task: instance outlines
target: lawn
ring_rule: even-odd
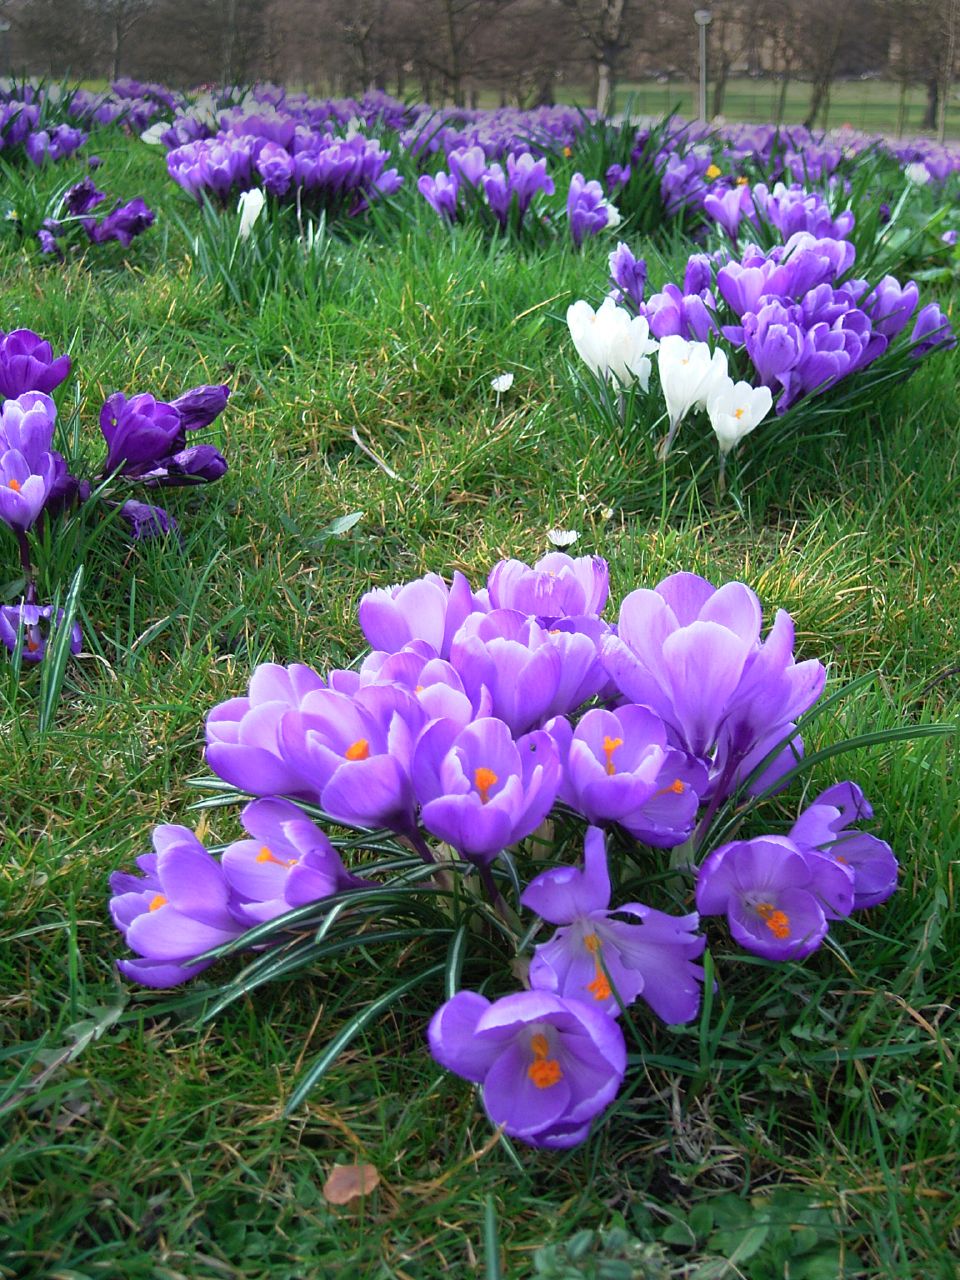
[[[751,585],[770,619],[782,607],[796,620],[798,656],[828,663],[828,695],[863,680],[808,730],[807,752],[882,730],[952,724],[958,717],[960,419],[955,352],[922,363],[913,377],[784,449],[761,448],[730,492],[719,488],[711,451],[683,441],[666,467],[584,411],[564,316],[570,302],[603,295],[609,241],[518,248],[419,213],[331,234],[320,264],[240,302],[201,269],[199,210],[168,178],[160,151],[107,129],[91,142],[115,191],[145,196],[158,222],[126,252],[113,245],[62,266],[8,247],[0,260],[2,328],[29,327],[72,355],[75,371],[57,396],[91,469],[102,454],[96,415],[115,389],[171,399],[196,383],[229,383],[233,393],[214,435],[231,468],[215,487],[164,491],[183,535],[129,544],[116,521],[72,528],[39,556],[41,594],[50,599],[82,561],[83,654],[69,666],[52,725],[40,731],[41,671],[0,666],[4,768],[0,1033],[6,1139],[0,1155],[0,1276],[142,1280],[534,1275],[534,1254],[589,1229],[628,1233],[634,1260],[606,1270],[539,1254],[540,1275],[949,1280],[960,1245],[958,1057],[957,737],[899,737],[824,760],[806,789],[856,777],[901,865],[899,891],[886,903],[835,928],[832,944],[802,963],[771,965],[737,949],[715,921],[709,931],[718,984],[697,1022],[669,1029],[644,1012],[632,1023],[630,1084],[586,1145],[563,1153],[498,1141],[468,1084],[443,1071],[426,1051],[425,1025],[445,994],[439,972],[363,1028],[299,1109],[284,1113],[300,1071],[364,1005],[439,959],[429,937],[352,950],[312,972],[261,987],[210,1019],[204,1010],[238,965],[228,959],[183,989],[154,993],[121,982],[114,963],[125,951],[107,913],[108,874],[131,866],[158,822],[198,824],[209,846],[237,837],[233,810],[198,810],[205,712],[243,691],[257,662],[347,666],[364,648],[355,606],[368,588],[459,569],[479,588],[497,558],[539,558],[554,527],[578,532],[574,553],[608,559],[614,599],[681,569]],[[887,128],[891,100],[870,83],[856,101],[837,86],[830,121]],[[675,234],[644,242],[625,229],[633,250],[646,255],[655,287],[681,276],[689,247]],[[323,1194],[333,1166],[373,1164],[380,1186],[342,1208]],[[736,82],[729,116],[768,119],[773,88]],[[18,571],[15,541],[0,528],[0,580],[12,600]],[[795,788],[772,806],[785,831],[802,801]],[[465,985],[489,972],[481,951],[464,972]],[[639,111],[667,106],[660,86],[638,101]],[[489,381],[507,371],[516,381],[499,399]],[[36,179],[53,189],[64,176],[47,168]]]

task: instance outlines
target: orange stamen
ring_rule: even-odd
[[[349,745],[344,754],[346,759],[352,762],[361,761],[369,758],[370,753],[368,739],[361,738]]]
[[[148,907],[148,911],[152,912],[167,904],[168,899],[161,893],[157,893],[151,900]]]
[[[36,652],[40,647],[40,642],[28,633],[26,640],[26,646],[29,652]],[[842,857],[837,860],[843,861]]]
[[[20,482],[13,478],[8,481],[8,487],[12,489],[15,492],[20,492],[21,488]]]
[[[775,908],[769,903],[759,903],[756,907],[756,911],[772,934],[779,940],[784,940],[790,937],[790,923],[788,915],[784,912]]]
[[[623,739],[605,736],[603,741],[602,748],[606,757],[606,773],[611,776],[615,775],[616,769],[613,760],[613,752],[623,745]]]
[[[600,938],[594,933],[584,935],[583,941],[587,950],[595,956],[595,977],[590,983],[586,984],[586,988],[596,1001],[604,1001],[610,998],[612,991],[608,979],[601,966],[599,958],[602,944]]]
[[[535,1059],[528,1068],[528,1075],[536,1087],[540,1089],[548,1088],[559,1081],[562,1077],[562,1072],[557,1060],[549,1058],[549,1046],[546,1036],[538,1032],[531,1037],[531,1048]]]
[[[479,767],[474,772],[474,780],[476,789],[480,796],[482,804],[489,803],[490,798],[489,794],[490,788],[498,782],[498,775],[488,768],[484,767]]]
[[[737,408],[734,412],[734,416],[738,421],[742,418],[745,412],[745,408]]]
[[[292,859],[288,861],[281,860],[275,856],[268,846],[264,845],[261,848],[256,858],[257,863],[263,863],[270,862],[283,867],[288,868],[297,865],[298,859]]]

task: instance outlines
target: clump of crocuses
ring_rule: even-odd
[[[355,668],[320,673],[303,664],[258,666],[245,692],[212,708],[206,719],[206,760],[221,796],[231,788],[248,799],[240,818],[244,832],[215,857],[187,827],[160,825],[135,874],[115,873],[110,911],[135,957],[119,962],[125,975],[147,986],[166,987],[192,977],[257,924],[256,947],[294,942],[305,907],[316,904],[310,931],[334,904],[337,919],[369,920],[379,892],[389,904],[402,881],[375,861],[387,831],[429,895],[451,894],[451,876],[497,921],[485,945],[503,959],[483,990],[459,989],[434,1014],[426,1034],[430,1051],[440,1064],[478,1086],[490,1122],[533,1146],[562,1149],[584,1141],[618,1093],[628,1067],[624,1009],[637,1004],[630,1028],[653,1016],[668,1024],[689,1023],[701,1010],[707,916],[727,917],[728,927],[711,927],[718,968],[731,941],[768,961],[804,961],[852,911],[878,906],[895,888],[898,864],[888,844],[860,827],[873,813],[856,783],[835,783],[800,810],[781,793],[804,769],[800,721],[823,694],[827,671],[816,657],[794,656],[794,620],[782,609],[765,625],[761,603],[750,586],[681,572],[626,594],[615,622],[604,617],[610,586],[605,560],[554,551],[536,563],[503,559],[478,589],[459,573],[368,590],[359,603],[359,623],[371,650]],[[757,806],[775,792],[797,817],[772,831]]]
[[[117,518],[134,541],[177,531],[176,521],[163,508],[134,498],[134,485],[141,489],[200,484],[218,479],[227,469],[226,461],[214,444],[190,442],[188,434],[209,427],[221,414],[231,393],[226,385],[203,385],[190,389],[167,404],[148,393],[111,395],[103,405],[99,423],[105,446],[105,455],[93,474],[75,475],[63,454],[54,447],[58,429],[58,407],[52,395],[70,374],[71,360],[67,354],[55,355],[51,343],[27,328],[0,334],[0,522],[10,530],[17,548],[22,581],[20,601],[0,608],[0,641],[12,652],[19,648],[25,661],[40,661],[44,656],[48,631],[58,625],[62,612],[37,601],[35,561],[45,536],[56,533],[56,522],[82,507],[93,518]],[[75,653],[80,647],[79,629],[74,631],[70,646]]]

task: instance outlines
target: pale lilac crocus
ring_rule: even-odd
[[[609,570],[606,560],[597,556],[571,557],[561,552],[551,552],[531,566],[516,559],[501,560],[491,569],[487,586],[491,607],[511,609],[535,616],[542,625],[549,625],[558,618],[574,616],[600,616],[609,594]]]
[[[456,571],[450,585],[439,575],[431,573],[411,582],[385,589],[379,588],[367,592],[361,599],[358,611],[359,623],[366,639],[373,649],[395,652],[414,639],[427,641],[441,658],[448,658],[453,638],[465,618],[471,613],[484,607],[482,601],[475,597],[466,578]]]
[[[224,851],[221,861],[227,883],[235,895],[234,914],[250,925],[272,919],[293,909],[328,897],[344,889],[372,883],[349,873],[327,836],[295,805],[288,801],[272,797],[251,802],[242,810],[241,821],[250,838],[231,843]]]
[[[548,922],[561,926],[550,941],[537,947],[529,969],[531,986],[595,1004],[606,1013],[616,1017],[620,1011],[617,995],[626,1007],[640,997],[669,1025],[691,1021],[699,1011],[704,969],[695,962],[705,950],[706,938],[696,933],[699,921],[697,913],[676,917],[633,901],[610,910],[611,887],[602,831],[593,826],[586,832],[583,870],[565,866],[542,873],[533,880],[521,896],[521,903]]]
[[[733,939],[747,950],[771,960],[802,960],[820,946],[828,928],[828,916],[848,915],[853,901],[853,875],[833,860],[817,856],[806,856],[792,840],[781,836],[768,836],[725,844],[710,854],[697,873],[696,906],[701,915],[726,914]]]
[[[839,783],[823,791],[800,815],[789,833],[790,839],[803,850],[813,850],[849,869],[853,877],[853,910],[859,910],[875,906],[885,901],[896,890],[898,863],[889,845],[872,834],[850,828],[852,823],[873,818],[873,810],[858,784],[848,781]]]
[[[460,991],[434,1014],[427,1031],[431,1054],[443,1067],[480,1086],[484,1107],[493,1125],[502,1125],[507,1134],[536,1147],[561,1148],[576,1146],[588,1137],[593,1120],[614,1100],[626,1071],[626,1045],[618,1023],[592,1004],[540,990],[518,992],[493,1002],[471,991]]]
[[[617,823],[641,841],[656,847],[672,848],[684,842],[693,830],[701,795],[707,791],[708,776],[703,764],[668,744],[666,727],[660,717],[647,708],[627,703],[611,711],[596,707],[584,713],[575,728],[562,716],[548,722],[545,727],[558,745],[563,769],[559,798],[599,827]]]
[[[117,962],[122,975],[148,987],[171,987],[192,977],[213,962],[196,963],[197,956],[231,941],[247,927],[235,919],[229,908],[230,891],[221,867],[189,829],[172,823],[156,827],[152,835],[155,852],[136,859],[143,876],[117,872],[111,878],[110,916],[137,958]]]
[[[456,723],[439,720],[427,727],[416,746],[411,771],[424,827],[469,859],[485,864],[506,848],[531,834],[545,818],[554,804],[560,777],[560,765],[554,740],[540,730],[515,741],[506,725],[497,718],[482,718],[461,729]]]

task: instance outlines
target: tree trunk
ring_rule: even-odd
[[[600,59],[596,65],[596,110],[599,116],[605,116],[611,105],[613,86],[612,66],[604,59]]]
[[[936,129],[939,107],[939,80],[935,77],[930,77],[926,83],[927,97],[927,103],[921,128],[931,130]]]
[[[897,139],[902,139],[904,130],[906,113],[906,106],[907,84],[906,80],[901,80],[900,84],[897,113],[896,134]]]
[[[718,117],[722,112],[730,69],[730,64],[726,58],[721,58],[717,64],[718,68],[714,79],[712,109],[712,117]]]

